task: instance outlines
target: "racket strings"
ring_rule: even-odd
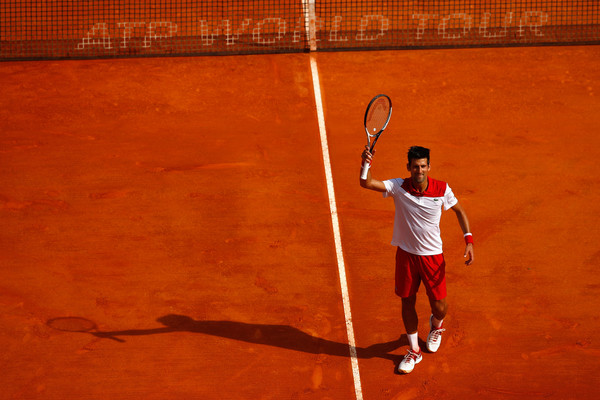
[[[383,100],[376,103],[371,109],[367,116],[366,121],[366,126],[368,130],[368,134],[371,136],[375,135],[386,126],[387,122],[388,122],[391,109],[389,105],[385,99],[381,99]]]

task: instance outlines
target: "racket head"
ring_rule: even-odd
[[[390,97],[384,94],[379,94],[370,101],[365,112],[364,121],[365,130],[369,138],[370,137],[377,137],[387,126],[390,120],[392,113],[392,103]]]
[[[59,318],[54,318],[47,321],[47,325],[53,329],[65,332],[88,332],[97,330],[96,324],[92,321],[88,319],[80,317],[57,317]]]

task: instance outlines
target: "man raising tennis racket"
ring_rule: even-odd
[[[473,242],[467,215],[447,184],[427,176],[430,170],[430,150],[424,147],[414,146],[409,149],[407,168],[411,177],[380,181],[372,178],[370,168],[365,180],[361,178],[360,183],[362,187],[383,193],[384,197],[392,197],[395,203],[395,216],[392,245],[397,246],[395,276],[396,294],[402,298],[402,318],[407,334],[410,348],[398,367],[400,373],[410,373],[422,359],[422,353],[418,341],[418,318],[416,310],[416,295],[422,281],[425,288],[432,311],[429,322],[431,328],[426,341],[428,351],[436,352],[440,346],[443,332],[443,321],[447,313],[445,267],[439,223],[441,218],[442,208],[454,210],[464,235],[466,246],[464,255],[467,265],[471,265],[474,260]],[[362,152],[363,163],[371,164],[374,155],[367,148]]]

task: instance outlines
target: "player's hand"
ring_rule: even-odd
[[[466,265],[469,266],[473,263],[474,259],[474,255],[473,244],[471,243],[467,244],[466,247],[464,257],[468,259],[465,262]]]
[[[370,164],[371,164],[376,150],[374,148],[373,153],[370,152],[368,147],[367,145],[361,156],[364,163],[366,161]]]

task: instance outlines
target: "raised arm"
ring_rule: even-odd
[[[451,208],[455,213],[456,215],[463,234],[471,233],[470,226],[467,216],[465,211],[459,203],[457,203]],[[473,242],[469,243],[466,243],[464,257],[468,259],[465,262],[466,265],[470,265],[474,262],[474,257]]]
[[[360,179],[360,183],[361,187],[379,192],[385,192],[386,188],[383,182],[372,178],[371,170],[369,167],[366,180]],[[374,154],[370,153],[368,149],[365,149],[362,154],[362,158],[363,162],[367,161],[371,164]]]

